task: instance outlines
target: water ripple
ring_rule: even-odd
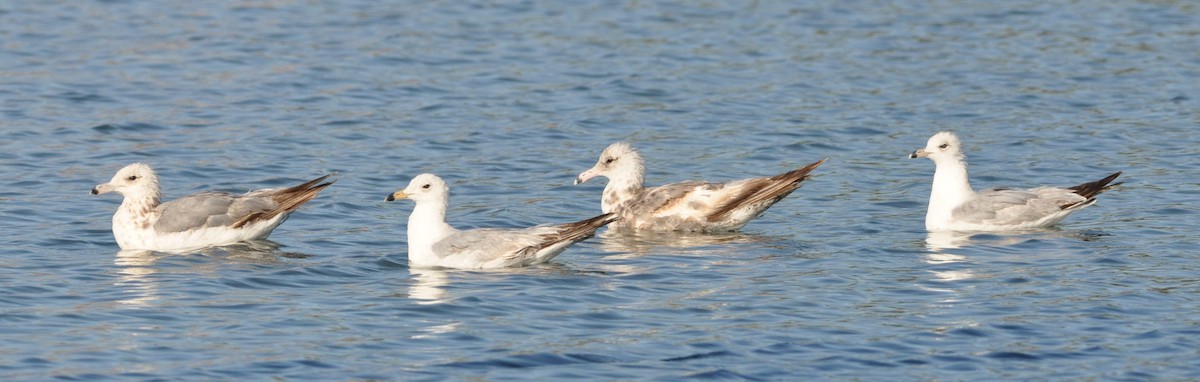
[[[741,3],[414,3],[398,8],[365,1],[152,3],[107,2],[21,3],[0,8],[0,35],[6,36],[0,96],[0,164],[8,171],[0,202],[7,242],[0,254],[0,374],[11,380],[171,379],[407,380],[950,379],[1200,379],[1195,363],[1197,264],[1195,94],[1198,9],[1182,2],[964,3],[951,7],[908,1],[884,4],[765,2]],[[423,270],[408,267],[405,223],[413,205],[381,201],[417,173],[436,172],[452,184],[450,221],[461,227],[516,227],[581,219],[599,213],[600,184],[569,185],[607,143],[632,140],[646,155],[649,183],[770,175],[829,156],[819,174],[739,233],[719,235],[638,235],[607,230],[542,266],[506,271]],[[204,189],[242,192],[339,172],[339,182],[296,213],[266,241],[184,254],[118,252],[108,227],[119,198],[86,192],[134,160],[156,165],[167,199]],[[933,169],[929,162],[902,159],[933,131],[955,129],[965,139],[976,187],[1066,185],[1122,169],[1127,183],[1053,230],[1003,234],[929,235],[921,227]]]

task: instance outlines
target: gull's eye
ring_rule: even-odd
[[[949,145],[948,143],[944,143],[939,146],[940,149],[944,149],[948,147]]]
[[[134,181],[138,179],[138,176],[134,175],[132,175],[128,177],[127,180],[132,181]]]
[[[615,161],[616,159],[617,158],[610,157],[606,159],[604,163],[607,164],[609,164]]]
[[[426,184],[421,187],[424,189],[429,189],[431,185],[430,184]]]

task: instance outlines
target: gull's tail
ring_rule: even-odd
[[[569,246],[593,236],[596,230],[616,220],[615,214],[607,213],[595,217],[576,222],[557,225],[552,227],[557,231],[540,236],[543,240],[536,244],[520,249],[512,254],[510,258],[525,258],[531,263],[548,261],[563,251]]]
[[[1109,184],[1123,173],[1119,171],[1100,180],[1082,184],[1068,188],[1077,194],[1089,199],[1093,199],[1097,195],[1106,191],[1123,183],[1124,182],[1120,182]]]
[[[278,204],[274,209],[248,215],[233,224],[233,228],[240,228],[250,223],[269,220],[281,214],[286,214],[295,210],[312,199],[322,190],[335,182],[337,180],[318,184],[334,174],[329,174],[295,186],[277,191],[269,196]]]
[[[1124,183],[1120,182],[1109,184],[1123,173],[1119,171],[1100,180],[1081,184],[1067,189],[1077,194],[1086,198],[1086,200],[1079,202],[1064,205],[1060,207],[1065,210],[1075,207],[1083,207],[1094,203],[1098,194]]]
[[[825,158],[801,168],[767,178],[756,178],[745,186],[746,192],[731,199],[708,214],[707,219],[710,222],[720,221],[735,211],[744,207],[758,205],[765,203],[764,209],[777,202],[799,188],[802,182],[809,179],[809,174],[829,158]]]
[[[595,217],[572,223],[563,224],[557,227],[560,229],[554,234],[545,236],[547,240],[539,246],[543,248],[552,246],[564,242],[569,242],[572,244],[584,240],[593,236],[596,230],[618,219],[611,213],[607,213]]]

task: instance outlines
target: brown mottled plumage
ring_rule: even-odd
[[[824,159],[801,168],[771,177],[761,177],[722,182],[687,181],[655,187],[644,187],[644,164],[641,155],[626,143],[617,142],[605,149],[595,166],[576,177],[576,185],[598,176],[609,177],[601,201],[602,212],[616,214],[620,219],[611,225],[616,228],[628,228],[667,231],[703,231],[708,232],[737,230],[798,188],[814,169],[824,163]]]
[[[768,178],[752,178],[750,181],[755,183],[746,185],[748,191],[718,207],[708,214],[708,221],[713,222],[728,218],[731,213],[739,209],[764,203],[768,206],[774,204],[800,187],[801,183],[809,178],[809,173],[827,160],[823,159],[807,166]]]

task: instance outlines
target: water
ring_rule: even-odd
[[[964,2],[517,2],[313,2],[281,1],[3,3],[0,8],[0,162],[7,180],[0,189],[0,224],[6,236],[0,255],[0,380],[404,379],[857,380],[1175,380],[1200,378],[1200,285],[1196,232],[1200,157],[1196,85],[1200,80],[1200,8],[1188,1]],[[694,236],[606,234],[578,245],[545,266],[489,272],[416,270],[406,267],[404,225],[412,204],[382,200],[420,172],[437,172],[452,184],[450,221],[460,227],[513,227],[580,219],[598,213],[600,184],[570,185],[607,144],[632,140],[647,156],[650,182],[771,175],[829,156],[816,178],[737,235]],[[288,185],[337,170],[341,179],[262,242],[181,255],[118,252],[109,230],[116,196],[88,196],[88,190],[134,160],[157,166],[168,198],[206,189],[234,191]],[[959,131],[967,148],[975,186],[1074,185],[1123,169],[1126,184],[1053,230],[1018,234],[928,235],[922,223],[933,165],[904,156],[942,128]]]

